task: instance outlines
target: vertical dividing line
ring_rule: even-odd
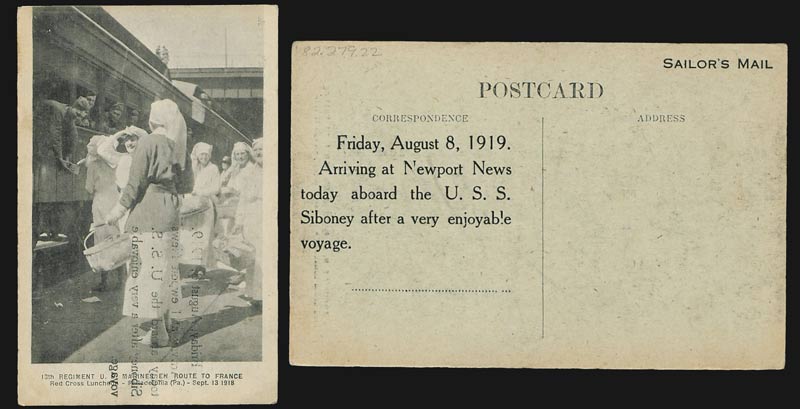
[[[542,123],[541,143],[541,164],[542,168],[541,181],[541,218],[542,222],[541,229],[541,259],[542,263],[541,280],[542,315],[541,336],[543,340],[545,331],[545,316],[544,293],[544,261],[545,256],[544,251],[544,173],[545,169],[544,160],[544,117],[541,118]]]

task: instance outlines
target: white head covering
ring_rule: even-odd
[[[101,171],[97,167],[101,167],[105,164],[107,169],[108,168],[110,172],[112,168],[103,161],[98,152],[98,147],[105,141],[107,137],[103,135],[94,135],[87,145],[87,155],[83,164],[87,169],[85,184],[87,191],[94,193],[98,188],[95,174]]]
[[[191,155],[192,161],[193,170],[197,172],[200,162],[199,158],[200,154],[205,153],[210,156],[213,150],[213,146],[209,144],[202,142],[197,142],[193,147]]]
[[[147,131],[138,127],[134,126],[129,126],[119,132],[126,134],[127,135],[134,135],[140,138],[140,139],[143,138],[148,135]]]
[[[185,121],[176,103],[168,98],[163,100],[155,101],[151,105],[149,121],[150,127],[154,134],[158,133],[164,135],[175,143],[173,154],[172,162],[179,165],[181,169],[185,169],[186,153],[187,134]]]
[[[120,136],[135,136],[139,139],[141,139],[148,135],[146,131],[138,127],[134,126],[129,126],[119,131],[111,137],[119,142]],[[117,147],[117,151],[123,153],[128,153],[125,149],[124,144],[120,143]]]
[[[236,142],[232,149],[231,157],[233,158],[237,152],[243,151],[248,153],[248,162],[251,162],[253,159],[253,154],[252,150],[250,146],[243,142]],[[237,163],[235,159],[231,162]],[[239,167],[237,166],[231,166],[234,167]]]
[[[199,142],[194,145],[191,155],[193,157],[199,157],[200,154],[205,153],[211,155],[213,150],[213,146],[209,144],[203,142]]]
[[[94,135],[90,140],[87,146],[87,155],[85,164],[101,159],[98,153],[98,146],[106,140],[106,136],[102,135]]]
[[[263,138],[260,138],[253,140],[252,146],[253,150],[254,150],[259,147],[263,149]],[[258,165],[258,161],[255,158],[255,154],[253,154],[253,160],[258,166],[262,166],[263,165]]]

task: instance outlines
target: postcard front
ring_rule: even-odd
[[[19,160],[18,164],[19,310],[18,400],[24,405],[270,403],[277,400],[277,122],[277,6],[175,6],[117,7],[21,7],[18,12]]]

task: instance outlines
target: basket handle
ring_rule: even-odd
[[[95,234],[96,230],[97,229],[91,229],[87,235],[83,242],[84,250],[88,250],[87,243],[88,239]]]
[[[90,230],[83,242],[84,248],[84,250],[87,250],[88,248],[86,243],[91,236],[96,233],[96,230],[100,227],[106,226],[108,224],[104,222],[101,223],[97,224],[91,224],[90,226]]]

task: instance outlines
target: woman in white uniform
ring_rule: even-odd
[[[220,177],[218,169],[210,160],[213,149],[212,145],[202,142],[197,142],[191,152],[192,168],[195,180],[192,193],[184,197],[181,220],[181,241],[182,245],[181,264],[191,266],[192,274],[198,277],[213,264],[212,240],[215,221],[215,203],[216,197],[220,190]]]
[[[119,197],[119,193],[124,189],[128,182],[131,164],[131,155],[135,150],[139,140],[148,134],[146,131],[135,126],[130,126],[108,137],[98,145],[97,150],[98,155],[112,168],[114,169],[117,194],[117,200]],[[122,216],[118,222],[119,229],[123,232],[128,213]]]
[[[84,163],[87,169],[85,184],[86,191],[92,196],[92,215],[93,221],[90,229],[94,231],[94,243],[98,244],[120,232],[116,225],[112,226],[105,225],[105,218],[114,206],[119,197],[119,192],[115,183],[115,170],[98,155],[98,147],[105,142],[108,137],[101,135],[93,136],[87,146],[87,156]],[[109,288],[108,279],[110,271],[98,271],[100,275],[100,284],[92,290],[102,292]]]
[[[238,205],[239,195],[242,190],[249,187],[246,182],[242,182],[240,175],[248,169],[253,166],[252,161],[253,154],[250,146],[242,142],[236,142],[232,150],[233,164],[221,175],[220,206],[219,217],[217,229],[217,233],[226,237],[235,225],[235,212]]]
[[[199,142],[194,145],[191,156],[193,169],[195,177],[195,184],[192,194],[212,198],[216,196],[220,190],[220,174],[216,165],[210,162],[210,160],[213,150],[213,146],[203,142]]]
[[[245,276],[245,296],[249,298],[254,308],[261,309],[262,297],[261,291],[262,283],[262,203],[263,199],[262,182],[263,167],[262,150],[262,138],[254,140],[252,149],[255,164],[242,171],[239,176],[240,183],[249,188],[241,190],[236,216],[236,223],[235,232],[241,231],[244,240],[254,248],[254,266],[249,268]]]

